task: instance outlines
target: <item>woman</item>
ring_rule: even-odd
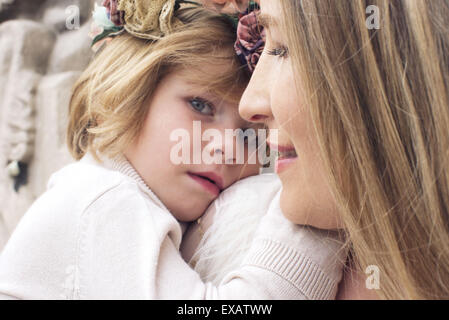
[[[405,299],[449,299],[449,134],[447,128],[449,120],[449,29],[445,21],[449,15],[449,0],[410,1],[406,0],[382,1],[289,0],[279,1],[261,0],[260,22],[265,26],[267,36],[265,49],[240,104],[240,113],[246,120],[265,123],[270,129],[279,129],[279,147],[272,144],[271,148],[280,151],[277,172],[282,182],[281,207],[286,217],[296,224],[306,224],[325,229],[345,229],[350,250],[347,273],[339,288],[339,299],[368,298]],[[379,271],[379,290],[367,290],[365,282],[369,270]]]
[[[367,1],[337,1],[329,0],[299,1],[293,0],[277,1],[261,0],[261,20],[267,31],[267,45],[240,104],[240,113],[247,120],[266,123],[269,127],[280,129],[279,144],[296,152],[296,157],[289,155],[282,162],[289,164],[279,174],[283,187],[281,206],[287,218],[298,224],[308,224],[322,228],[345,228],[351,248],[351,267],[361,273],[371,264],[380,269],[380,297],[394,299],[449,298],[449,136],[447,128],[449,121],[449,29],[444,22],[449,15],[449,2],[444,0],[420,1],[369,1],[380,9],[380,30],[367,28]]]

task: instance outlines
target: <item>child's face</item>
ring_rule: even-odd
[[[237,104],[229,103],[215,96],[205,92],[200,87],[189,82],[186,71],[171,73],[162,80],[149,102],[149,110],[139,137],[125,152],[125,155],[147,184],[179,221],[192,221],[200,217],[205,211],[211,202],[218,197],[219,192],[239,180],[259,173],[260,165],[255,154],[250,157],[252,164],[248,164],[248,146],[245,146],[245,161],[239,164],[235,159],[237,142],[235,138],[225,138],[225,129],[242,129],[253,128],[257,131],[261,127],[246,121],[239,116]],[[181,139],[177,136],[171,141],[170,135],[180,129],[189,134],[186,140],[189,144],[183,151],[190,154],[190,162],[177,164],[173,160],[173,154],[182,154],[174,146],[180,146]],[[203,160],[198,164],[193,164],[194,158],[202,159],[202,153],[205,149],[213,157],[221,157],[223,164],[205,164]],[[209,129],[217,129],[221,134],[221,142],[217,139],[201,139],[203,132]],[[234,164],[225,164],[226,158],[225,152],[233,147]],[[222,73],[225,67],[211,66],[207,71],[218,76]],[[196,126],[201,123],[200,137],[194,133],[194,121],[198,121]],[[214,183],[198,175],[208,175],[216,182]],[[194,148],[196,144],[201,148]]]

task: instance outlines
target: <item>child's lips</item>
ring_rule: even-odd
[[[194,180],[199,183],[202,187],[215,196],[218,196],[223,189],[223,185],[222,178],[216,174],[212,172],[202,172],[196,173],[192,172],[188,172],[188,175]]]

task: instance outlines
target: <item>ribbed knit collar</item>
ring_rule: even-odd
[[[83,157],[83,161],[91,163],[93,162],[97,165],[99,165],[111,170],[119,172],[133,179],[150,198],[150,199],[154,201],[156,205],[165,210],[169,212],[169,211],[163,203],[145,182],[139,174],[128,160],[124,155],[120,155],[112,159],[105,156],[98,156],[103,163],[100,163],[94,158],[92,154],[88,153]]]

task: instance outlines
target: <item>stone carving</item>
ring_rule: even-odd
[[[63,166],[72,161],[65,145],[65,132],[71,89],[74,83],[91,59],[90,40],[87,35],[90,24],[89,18],[95,0],[0,0],[0,251],[22,216],[34,200],[44,192],[49,176]]]
[[[5,71],[5,79],[4,93],[1,102],[6,125],[4,131],[5,143],[4,150],[8,164],[8,173],[14,180],[14,188],[17,192],[21,185],[26,184],[28,164],[32,158],[34,147],[34,137],[35,125],[34,121],[36,88],[39,81],[46,68],[48,57],[53,47],[55,36],[54,32],[39,23],[23,20],[15,20],[3,23],[0,27],[1,41],[3,50],[1,54],[5,59],[0,60],[10,60],[8,65],[4,65]]]
[[[6,6],[10,5],[15,1],[13,0],[0,0],[0,11],[4,10],[6,7]]]
[[[7,89],[8,94],[4,100],[4,108],[6,109],[7,129],[6,140],[8,144],[5,149],[8,163],[8,173],[10,177],[14,179],[14,189],[16,191],[27,182],[27,172],[28,164],[33,154],[34,148],[34,132],[35,134],[34,112],[35,105],[34,100],[38,79],[38,75],[30,70],[17,73],[21,80],[20,85]],[[16,81],[10,81],[11,84]]]

